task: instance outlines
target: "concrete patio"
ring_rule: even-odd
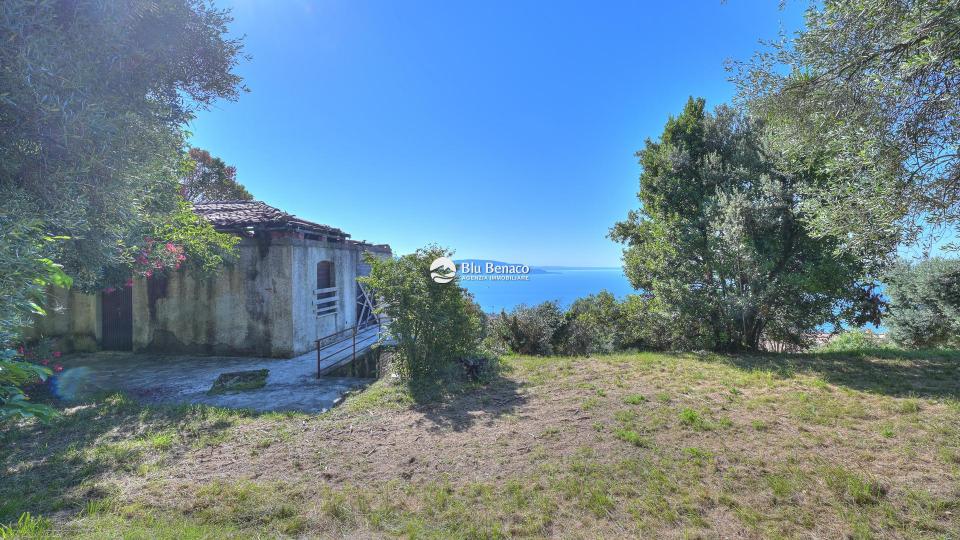
[[[374,379],[350,377],[317,377],[317,356],[315,351],[290,359],[230,357],[213,357],[114,352],[69,355],[62,359],[64,370],[50,379],[56,396],[66,401],[78,401],[97,393],[108,391],[121,391],[142,402],[176,404],[196,403],[232,408],[246,408],[258,411],[287,411],[320,412],[330,409],[344,393],[370,384]],[[206,394],[221,372],[269,369],[266,385],[259,389],[211,395]],[[349,362],[353,347],[343,350],[343,341],[324,348],[322,368]],[[376,342],[376,336],[364,336],[358,343],[358,356]]]

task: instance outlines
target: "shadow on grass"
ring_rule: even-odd
[[[798,372],[816,374],[828,382],[858,390],[898,397],[920,397],[960,399],[960,350],[902,350],[890,348],[879,348],[849,352],[825,352],[821,353],[732,355],[719,357],[725,362],[743,369],[755,369],[771,371],[782,377],[788,377]]]
[[[484,422],[491,422],[504,415],[513,413],[527,401],[520,391],[521,384],[503,375],[504,365],[498,364],[492,367],[477,380],[471,381],[465,375],[461,366],[453,365],[447,370],[421,376],[409,382],[407,386],[419,412],[438,427],[462,431],[468,430],[482,417]]]
[[[142,466],[171,452],[183,451],[191,445],[216,440],[240,419],[260,415],[248,410],[231,410],[199,405],[167,406],[144,406],[120,393],[96,398],[73,407],[47,425],[31,423],[0,430],[0,470],[3,480],[0,484],[0,523],[14,523],[24,511],[40,516],[63,510],[77,512],[88,503],[111,495],[95,485],[96,481],[112,472],[138,472]]]

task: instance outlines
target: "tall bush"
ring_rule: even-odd
[[[493,330],[510,351],[520,354],[533,355],[547,355],[552,354],[560,348],[560,336],[559,332],[565,324],[564,313],[556,302],[548,301],[532,307],[524,305],[518,306],[508,313],[504,311],[493,321],[492,326]]]
[[[886,292],[890,299],[890,311],[886,320],[892,340],[905,347],[960,346],[960,260],[954,259],[933,258],[916,263],[901,262],[890,271],[886,281]]]
[[[370,275],[360,279],[377,297],[381,303],[378,309],[390,318],[390,334],[397,340],[398,366],[402,375],[414,378],[437,370],[448,364],[476,353],[483,335],[483,314],[467,291],[459,286],[458,277],[447,283],[435,283],[430,276],[430,263],[439,257],[450,257],[451,251],[435,246],[429,246],[398,258],[383,259],[367,256],[371,267]]]
[[[565,315],[566,323],[561,340],[561,353],[569,355],[583,355],[595,353],[611,352],[619,345],[618,341],[617,322],[620,317],[620,307],[615,297],[607,291],[577,299],[572,305]]]

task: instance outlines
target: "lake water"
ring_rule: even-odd
[[[510,310],[520,304],[531,306],[547,301],[556,301],[564,308],[568,308],[576,299],[605,290],[609,291],[621,300],[627,295],[635,292],[621,268],[547,268],[551,273],[529,275],[529,281],[475,281],[461,280],[461,285],[473,294],[475,299],[486,313],[498,313],[502,310]],[[868,325],[864,327],[880,333],[886,332],[886,327],[880,326]],[[821,331],[832,331],[832,325],[825,324],[817,328]]]
[[[503,309],[510,310],[520,304],[533,305],[550,300],[559,302],[562,307],[567,308],[575,299],[606,290],[620,299],[634,291],[621,268],[545,268],[551,273],[530,273],[528,281],[460,281],[461,285],[473,294],[476,300],[484,311],[490,313],[498,313]]]

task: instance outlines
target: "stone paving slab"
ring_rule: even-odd
[[[287,411],[320,412],[333,407],[336,400],[346,392],[369,385],[374,379],[343,377],[316,377],[316,351],[290,359],[191,356],[117,352],[106,352],[70,355],[63,358],[64,371],[51,378],[56,396],[68,401],[79,400],[98,392],[119,390],[142,402],[179,404],[198,403],[233,408],[247,408],[259,411]],[[221,372],[269,369],[266,386],[260,389],[214,395],[206,394]]]

